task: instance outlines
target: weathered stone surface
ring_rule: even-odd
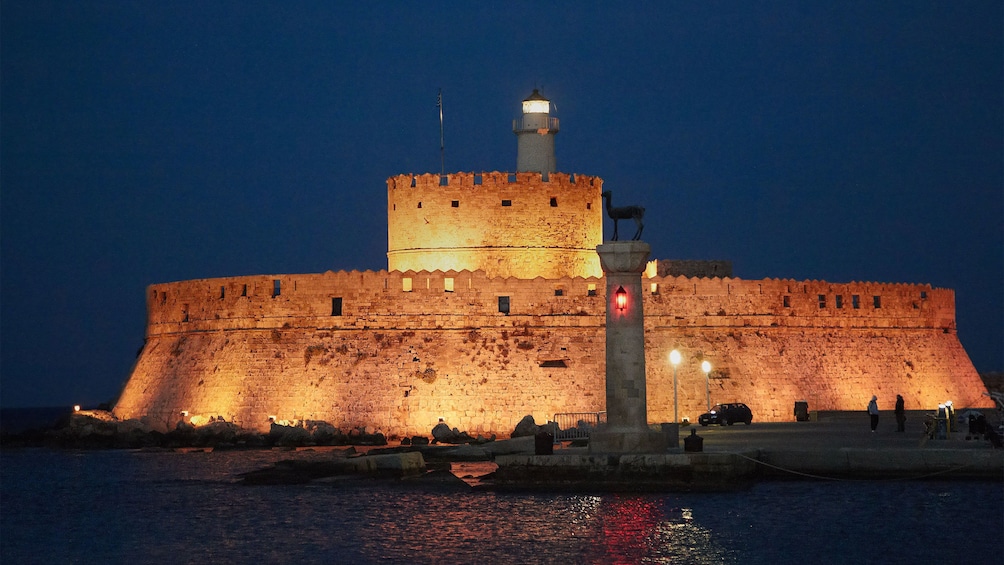
[[[387,180],[388,215],[388,269],[397,271],[482,270],[491,277],[520,279],[600,276],[599,262],[594,249],[602,241],[602,178],[551,172],[545,182],[539,173],[516,173],[513,180],[504,172],[476,173],[457,173],[445,175],[445,186],[440,175],[398,175]]]
[[[506,440],[500,440],[487,443],[481,446],[484,450],[492,456],[516,454],[533,454],[535,451],[535,436],[525,436],[523,437],[516,437]]]
[[[535,436],[541,428],[536,424],[532,415],[525,415],[515,427],[511,435],[512,438],[515,438],[529,436]]]

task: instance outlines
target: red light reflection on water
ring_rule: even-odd
[[[640,497],[629,497],[613,496],[603,498],[599,511],[603,529],[602,547],[607,562],[618,564],[636,563],[638,559],[650,554],[649,548],[655,540],[658,528],[663,516],[660,508],[649,499]]]

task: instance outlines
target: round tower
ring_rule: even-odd
[[[513,130],[517,137],[517,172],[540,172],[545,179],[548,174],[557,171],[554,144],[554,139],[559,130],[559,120],[550,116],[550,102],[535,89],[522,103],[522,116],[513,121]]]

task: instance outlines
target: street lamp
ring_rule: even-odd
[[[675,349],[670,352],[670,361],[673,366],[674,403],[674,423],[678,423],[678,409],[677,376],[677,367],[681,361],[681,354]]]
[[[709,361],[705,360],[701,362],[701,368],[705,375],[706,379],[706,386],[707,408],[709,412],[711,407],[710,402],[709,374],[711,369],[711,365]]]
[[[618,310],[623,311],[627,304],[627,293],[621,285],[615,293],[615,300]]]

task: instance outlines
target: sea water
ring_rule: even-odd
[[[998,563],[1004,553],[1004,484],[1000,481],[830,481],[764,482],[738,492],[644,494],[503,493],[441,488],[396,482],[365,482],[249,487],[236,481],[240,473],[264,467],[290,454],[266,450],[199,453],[20,449],[0,451],[0,563],[573,563]]]

